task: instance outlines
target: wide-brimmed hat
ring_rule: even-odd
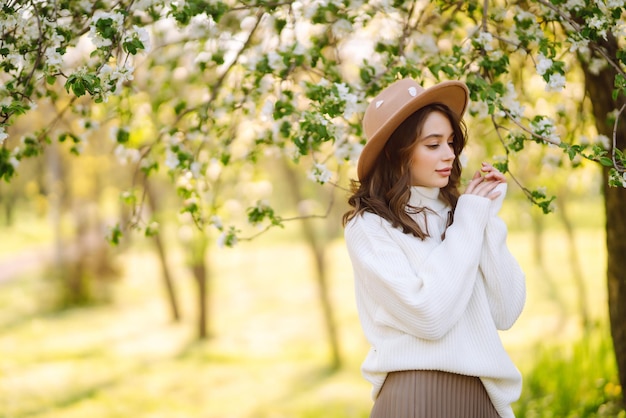
[[[418,110],[430,104],[439,103],[446,105],[461,119],[468,104],[469,94],[468,89],[464,83],[457,81],[445,81],[425,89],[414,80],[409,78],[405,78],[390,85],[382,91],[371,101],[366,110],[362,122],[365,135],[368,140],[362,151],[358,161],[357,172],[359,180],[364,179],[372,168],[377,158],[391,135],[405,119]]]

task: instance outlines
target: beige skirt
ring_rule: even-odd
[[[499,416],[479,378],[438,371],[402,371],[389,373],[376,400],[369,418],[498,418]]]

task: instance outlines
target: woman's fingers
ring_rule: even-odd
[[[483,197],[487,197],[493,200],[498,197],[501,193],[499,191],[493,192],[496,186],[502,182],[489,180],[484,177],[480,177],[471,181],[466,190],[464,194],[471,194]]]
[[[488,180],[483,179],[483,181],[474,188],[473,194],[475,194],[484,197],[488,197],[488,196],[495,188],[499,183],[499,182]]]
[[[481,183],[481,182],[485,179],[481,176],[480,171],[476,171],[473,176],[466,189],[465,193],[472,194],[477,185]]]
[[[485,174],[485,178],[496,181],[502,182],[506,182],[506,177],[501,172],[491,165],[487,163],[483,162],[481,168],[481,172],[482,170]]]
[[[481,169],[475,172],[466,189],[464,194],[472,194],[488,198],[492,200],[496,199],[501,193],[500,191],[495,192],[493,191],[498,184],[502,183],[506,183],[506,179],[504,175],[494,167],[487,163],[482,163]],[[481,172],[486,174],[482,176]]]

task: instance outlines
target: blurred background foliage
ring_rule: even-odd
[[[277,153],[257,160],[246,151],[250,120],[222,114],[215,125],[221,141],[225,129],[236,126],[239,141],[229,149],[235,169],[223,172],[209,165],[205,171],[212,188],[205,205],[222,208],[223,223],[241,225],[238,245],[231,249],[220,245],[216,230],[199,232],[187,210],[188,196],[179,195],[181,178],[170,178],[164,167],[147,178],[119,144],[166,148],[156,138],[159,129],[177,118],[176,107],[164,105],[171,97],[201,100],[185,73],[186,58],[175,43],[153,55],[149,75],[139,65],[131,87],[105,105],[91,106],[86,98],[71,99],[81,112],[64,112],[68,100],[60,85],[48,87],[59,95],[43,100],[11,126],[12,138],[43,130],[54,119],[59,131],[84,132],[90,136],[83,141],[51,141],[37,158],[23,158],[18,174],[0,188],[0,417],[195,417],[367,417],[370,409],[369,388],[358,370],[368,348],[360,329],[353,296],[351,267],[342,241],[341,216],[346,209],[347,183],[355,176],[349,163],[337,168],[337,182],[321,184],[310,181],[308,169]],[[469,117],[470,143],[465,154],[466,178],[481,161],[507,161],[512,178],[502,215],[510,229],[509,244],[528,276],[528,306],[512,330],[501,333],[506,347],[525,377],[522,398],[513,406],[518,417],[625,417],[608,324],[607,304],[605,228],[600,167],[564,157],[562,150],[528,141],[523,152],[508,161],[491,122]],[[532,114],[551,115],[565,142],[595,135],[580,68],[568,68],[568,88],[559,95],[549,96],[530,62],[511,64],[511,77]],[[268,201],[285,225],[269,229],[249,224],[249,202]],[[518,183],[530,189],[546,189],[557,195],[550,215],[531,205]],[[216,85],[216,72],[205,71],[193,83]],[[130,231],[116,247],[115,226]],[[216,141],[209,154],[221,155],[224,143]],[[356,79],[357,68],[346,63],[345,73]],[[83,129],[84,113],[98,128]],[[128,138],[120,141],[118,125],[127,128]],[[356,56],[363,52],[353,45],[349,50]],[[332,143],[321,145],[332,155]],[[133,222],[146,222],[134,230]],[[239,26],[236,19],[224,25]]]
[[[47,148],[42,158],[25,162],[19,177],[1,187],[0,248],[0,395],[0,417],[367,417],[371,406],[368,384],[360,377],[359,366],[367,350],[358,321],[353,296],[351,267],[344,246],[339,218],[345,209],[345,189],[308,181],[302,168],[278,158],[253,172],[255,192],[270,198],[284,217],[313,214],[320,218],[296,219],[229,249],[209,243],[208,338],[197,340],[197,294],[190,245],[195,228],[180,221],[180,214],[167,209],[177,197],[156,178],[150,182],[155,204],[143,206],[160,224],[160,245],[154,236],[131,235],[116,248],[104,240],[108,224],[126,216],[119,195],[135,174],[112,156],[106,141],[92,141],[89,146],[106,148],[86,150],[76,159],[64,145]],[[502,334],[505,345],[524,375],[524,391],[514,409],[519,417],[606,417],[625,416],[618,403],[622,393],[617,380],[606,311],[604,224],[599,169],[584,166],[568,177],[535,168],[532,181],[561,191],[553,214],[545,215],[512,184],[501,215],[510,228],[509,245],[527,273],[529,294],[526,309],[513,329]],[[477,126],[471,124],[467,166],[489,157],[493,147]],[[331,306],[323,306],[317,275],[322,268]],[[231,187],[250,188],[250,181],[233,179]],[[325,310],[330,310],[333,330],[328,329]],[[247,215],[233,206],[232,217]],[[25,123],[35,123],[39,115],[34,114]],[[170,291],[162,277],[170,275]],[[546,158],[540,151],[535,158]]]

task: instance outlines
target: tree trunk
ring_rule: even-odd
[[[330,292],[328,284],[326,257],[326,248],[327,240],[318,236],[311,219],[303,218],[301,223],[306,241],[314,258],[319,297],[323,313],[327,335],[331,351],[331,370],[338,370],[341,366],[341,358],[339,341],[332,303],[330,297]],[[283,165],[291,195],[292,195],[297,206],[303,199],[298,174],[290,167],[288,162],[284,161]]]
[[[190,267],[196,283],[197,289],[197,299],[198,303],[197,322],[198,339],[202,340],[210,337],[209,315],[210,307],[209,301],[210,295],[209,291],[210,271],[207,261],[209,256],[208,251],[208,239],[203,231],[197,231],[192,239],[190,251]]]
[[[608,169],[603,168],[606,225],[607,265],[607,279],[610,325],[621,386],[626,389],[626,245],[626,188],[608,187]],[[614,100],[612,94],[614,89],[615,69],[609,65],[597,74],[593,74],[586,63],[580,60],[585,74],[585,86],[592,105],[598,132],[612,139],[614,134],[614,125],[608,118],[612,111],[620,108],[626,101],[623,95]],[[622,150],[626,149],[626,126],[625,115],[622,114],[616,132],[616,147]],[[616,55],[618,49],[617,40],[609,33],[606,40],[599,39],[600,46],[617,62]],[[621,400],[626,407],[626,395]]]
[[[192,271],[197,284],[198,300],[198,312],[197,323],[198,337],[200,340],[208,338],[209,334],[208,317],[207,289],[208,285],[207,274],[207,267],[205,262],[197,262],[192,265]]]
[[[167,259],[167,253],[160,232],[153,236],[154,242],[158,253],[162,271],[162,275],[165,288],[170,307],[173,322],[180,322],[180,313],[177,296],[171,273]],[[148,179],[146,177],[145,182],[145,188],[149,206],[153,214],[156,214],[158,210],[158,205],[156,197]]]

